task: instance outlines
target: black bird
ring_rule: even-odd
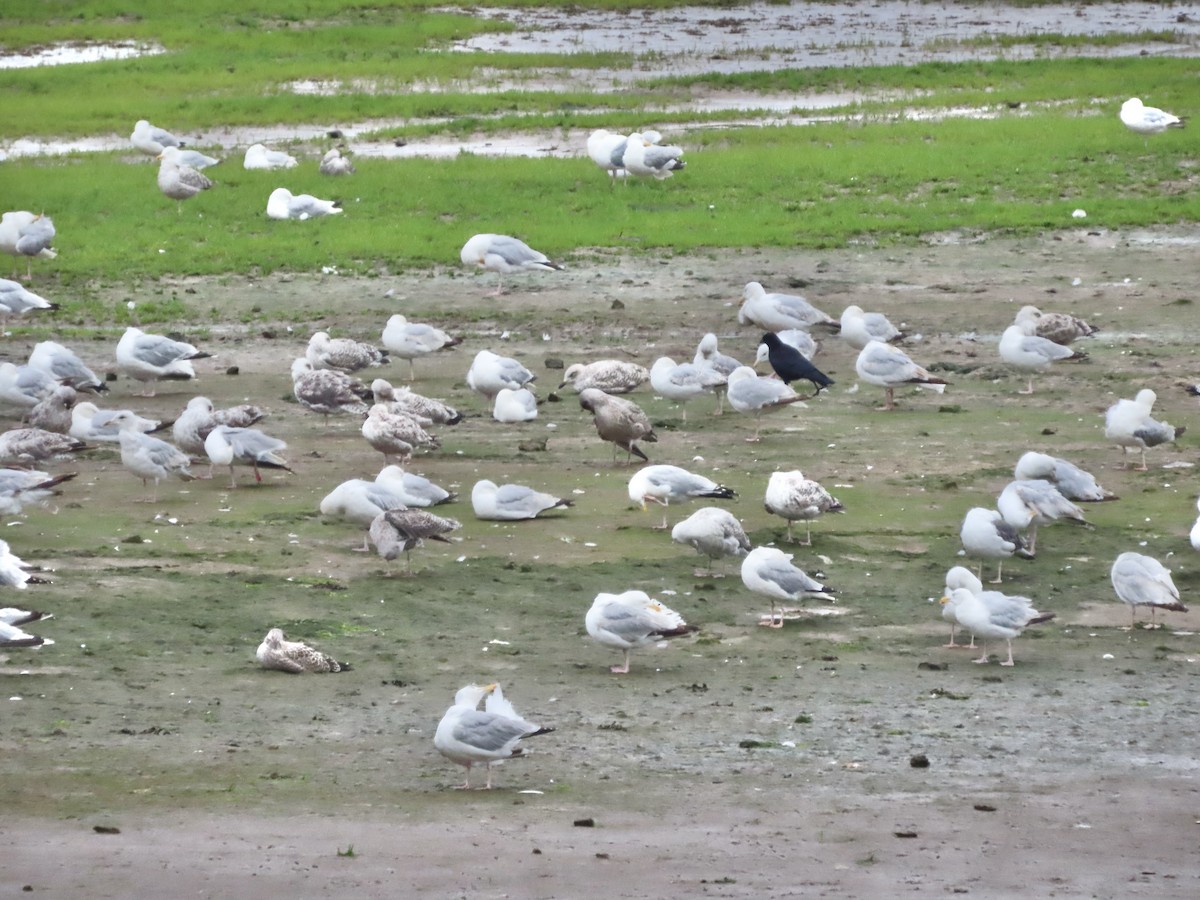
[[[823,388],[832,386],[835,382],[817,368],[797,350],[784,342],[775,333],[769,332],[762,336],[762,341],[768,348],[768,360],[775,373],[783,382],[788,383],[797,380],[809,380],[818,394]]]

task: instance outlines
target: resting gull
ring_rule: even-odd
[[[1107,409],[1105,416],[1105,437],[1122,448],[1123,464],[1127,466],[1125,458],[1130,450],[1136,449],[1140,452],[1141,464],[1138,471],[1147,471],[1145,451],[1160,444],[1172,442],[1186,431],[1186,427],[1172,427],[1167,422],[1155,420],[1151,414],[1157,395],[1152,389],[1141,389],[1133,400],[1121,399]]]
[[[600,644],[621,650],[624,658],[623,665],[610,667],[610,673],[627,674],[630,669],[630,653],[632,649],[647,646],[663,639],[681,636],[699,631],[697,626],[688,625],[677,612],[640,590],[629,590],[618,594],[602,592],[597,594],[585,617],[585,626],[589,635]]]
[[[577,363],[568,366],[564,372],[563,381],[559,384],[560,389],[569,385],[577,392],[592,388],[600,390],[609,395],[629,393],[649,380],[650,374],[645,367],[635,363],[612,359],[606,359],[584,364]]]
[[[532,421],[538,417],[537,398],[526,388],[513,389],[509,388],[501,388],[494,400],[492,415],[496,421],[507,424],[514,424]]]
[[[166,197],[177,200],[177,212],[181,213],[183,201],[213,187],[213,182],[200,171],[184,163],[181,159],[181,151],[175,147],[167,147],[159,154],[160,166],[157,177],[158,188]]]
[[[273,190],[268,199],[266,211],[268,217],[277,220],[297,220],[302,221],[342,213],[341,200],[325,200],[306,194],[293,195],[290,190],[281,187]]]
[[[392,456],[397,456],[407,463],[416,447],[435,449],[441,447],[439,438],[425,430],[417,419],[406,413],[391,412],[386,404],[377,403],[371,406],[361,428],[362,435],[373,448],[383,454],[385,463],[389,463]]]
[[[245,428],[252,426],[266,417],[266,413],[258,406],[247,404],[216,409],[209,398],[197,396],[189,400],[183,412],[177,417],[172,425],[172,438],[175,444],[186,453],[197,456],[205,455],[205,440],[212,429],[218,425]]]
[[[33,649],[54,644],[53,640],[41,637],[27,632],[17,626],[0,621],[0,650],[24,648]]]
[[[55,476],[43,471],[21,468],[0,468],[0,514],[8,516],[21,514],[26,506],[31,505],[45,506],[52,497],[60,495],[59,485],[77,477],[78,473],[71,472]]]
[[[24,314],[32,310],[58,310],[60,306],[28,290],[18,282],[7,279],[0,278],[0,317],[6,320],[11,316]]]
[[[471,499],[474,512],[479,519],[505,521],[532,519],[546,511],[574,506],[573,501],[565,499],[518,484],[497,485],[492,481],[484,479],[476,482],[472,490]]]
[[[502,388],[517,389],[524,387],[536,379],[535,375],[513,358],[500,356],[488,350],[480,350],[476,355],[466,375],[467,385],[492,402]]]
[[[330,369],[351,373],[367,368],[381,366],[389,362],[387,354],[371,344],[347,338],[331,338],[326,331],[317,331],[310,337],[306,350],[306,357],[314,369]]]
[[[201,351],[191,344],[162,335],[147,333],[136,327],[128,326],[116,348],[117,367],[124,375],[146,384],[161,380],[191,380],[197,376],[191,361],[198,359],[211,358],[211,354]],[[153,396],[155,392],[151,389],[145,396]]]
[[[783,628],[785,608],[778,601],[796,601],[806,596],[832,600],[833,589],[826,587],[809,576],[802,570],[791,563],[793,556],[773,547],[759,547],[750,551],[742,562],[741,573],[744,585],[750,590],[771,598],[771,614],[767,626],[774,628]],[[781,608],[777,620],[775,611],[777,605]]]
[[[82,441],[92,443],[101,442],[118,443],[120,432],[123,427],[131,427],[143,433],[152,433],[163,427],[162,421],[143,417],[130,410],[101,409],[89,400],[75,403],[71,412],[71,423],[67,433]]]
[[[350,159],[342,155],[340,148],[334,147],[325,153],[319,165],[320,174],[331,176],[341,176],[353,174],[356,170]]]
[[[415,392],[408,387],[394,388],[386,379],[376,378],[371,382],[371,391],[376,404],[384,403],[391,412],[408,414],[423,423],[453,425],[462,421],[463,417],[456,409],[435,398],[431,398]]]
[[[1115,495],[1105,490],[1090,473],[1066,460],[1035,451],[1028,451],[1019,458],[1014,470],[1014,478],[1020,480],[1041,479],[1053,483],[1064,497],[1070,500],[1081,502],[1096,502],[1118,499]]]
[[[772,472],[764,496],[764,506],[767,512],[784,518],[787,523],[787,541],[793,543],[792,522],[801,520],[806,522],[806,539],[801,545],[811,546],[811,522],[827,512],[839,513],[844,511],[844,505],[816,481],[806,478],[800,470]]]
[[[451,540],[444,536],[462,527],[457,520],[438,516],[421,509],[394,508],[380,512],[370,524],[368,534],[380,557],[389,562],[396,560],[402,551],[406,556],[407,574],[412,574],[411,550],[423,546],[425,539],[447,543]]]
[[[625,450],[631,460],[635,456],[644,461],[649,460],[636,441],[657,442],[658,438],[647,415],[636,403],[621,397],[614,397],[596,388],[586,388],[579,393],[579,402],[582,409],[593,413],[593,423],[600,438],[614,445],[614,463],[617,448]]]
[[[948,383],[944,380],[936,377],[914,362],[898,348],[873,339],[862,350],[856,360],[856,372],[861,379],[871,384],[886,388],[886,403],[882,410],[894,410],[894,388],[904,384],[911,384],[943,393]]]
[[[263,482],[259,467],[293,472],[286,459],[279,454],[288,446],[284,441],[270,436],[258,429],[217,425],[209,431],[205,441],[205,452],[212,466],[229,466],[232,489],[237,487],[234,465],[248,465],[253,467],[256,483]]]
[[[725,378],[714,371],[691,363],[677,363],[669,357],[661,357],[655,361],[650,370],[650,383],[653,390],[664,398],[680,405],[682,421],[686,422],[686,403],[702,394],[712,391],[725,382]]]
[[[359,379],[336,370],[326,369],[314,369],[306,358],[300,357],[293,361],[291,368],[294,395],[299,403],[312,411],[322,413],[327,423],[329,414],[343,414],[364,417],[370,410],[365,400],[373,398],[369,390]]]
[[[385,348],[395,357],[408,360],[410,364],[410,380],[415,380],[415,359],[443,349],[454,347],[462,342],[461,338],[452,337],[440,329],[428,324],[411,322],[403,315],[395,314],[390,316],[382,332],[381,339]]]
[[[1119,115],[1121,122],[1129,129],[1144,136],[1163,133],[1169,128],[1184,128],[1184,121],[1177,116],[1158,108],[1145,106],[1141,99],[1134,97],[1123,102]]]
[[[393,509],[405,509],[406,505],[402,496],[392,485],[361,479],[350,479],[341,483],[324,497],[318,506],[321,515],[330,519],[343,520],[359,526],[363,529],[363,545],[357,549],[366,553],[369,549],[369,526],[381,512]]]
[[[248,170],[270,170],[294,168],[299,165],[297,159],[286,152],[267,148],[263,143],[256,143],[248,147],[244,154],[243,167]]]
[[[684,152],[682,148],[677,146],[664,146],[653,142],[640,132],[634,132],[628,136],[622,159],[624,169],[632,176],[649,177],[662,180],[673,176],[674,172],[686,168],[686,163],[682,158]]]
[[[328,654],[318,650],[302,642],[288,641],[280,628],[271,628],[256,650],[256,659],[262,668],[295,674],[308,673],[333,673],[348,671],[352,668],[349,664],[338,661]]]
[[[375,478],[375,483],[396,493],[405,506],[421,508],[452,502],[457,499],[457,494],[447,490],[423,476],[406,471],[398,465],[393,464],[384,466]]]
[[[807,398],[797,394],[789,385],[779,379],[758,376],[751,367],[741,366],[728,377],[727,394],[731,406],[737,412],[755,416],[755,433],[744,440],[757,443],[760,439],[761,418],[763,414],[784,409],[794,404],[802,402]]]
[[[167,147],[183,147],[183,142],[169,131],[152,125],[149,121],[143,119],[136,122],[135,127],[130,136],[130,140],[134,147],[144,154],[155,157],[159,156]]]
[[[440,721],[434,737],[434,747],[447,759],[466,768],[466,781],[460,788],[470,790],[470,770],[477,762],[486,765],[486,790],[491,788],[491,763],[522,756],[524,752],[519,743],[522,739],[552,732],[553,727],[542,727],[523,719],[503,696],[499,684],[482,686],[471,684],[459,689],[452,705]],[[477,708],[485,701],[484,709]]]
[[[89,445],[68,435],[51,432],[36,428],[19,428],[0,433],[0,464],[7,464],[29,466],[36,465],[47,460],[83,450],[91,449]]]
[[[1111,569],[1111,581],[1118,598],[1131,608],[1131,628],[1136,625],[1136,611],[1139,606],[1148,606],[1151,611],[1150,628],[1155,628],[1155,611],[1160,608],[1173,611],[1186,612],[1188,608],[1180,602],[1179,592],[1173,582],[1170,571],[1155,558],[1135,552],[1124,552],[1117,557]]]
[[[1031,304],[1021,307],[1015,318],[1015,323],[1032,322],[1034,326],[1034,334],[1062,345],[1067,345],[1079,338],[1093,336],[1099,329],[1084,320],[1065,313],[1046,313]]]
[[[28,359],[28,366],[40,369],[63,384],[71,387],[80,392],[93,393],[101,393],[109,390],[107,384],[86,365],[74,351],[54,341],[43,341],[36,344]]]
[[[856,305],[848,305],[841,314],[839,336],[856,349],[861,350],[872,340],[888,343],[900,340],[906,335],[889,321],[884,314],[876,312],[864,312],[862,308]]]
[[[809,330],[814,326],[823,326],[836,330],[840,327],[837,321],[811,304],[803,296],[767,292],[761,283],[753,281],[746,284],[738,314],[738,321],[743,324],[755,324],[774,333],[786,329],[798,329]]]
[[[60,385],[59,381],[42,370],[28,365],[19,365],[9,362],[0,363],[0,404],[11,406],[26,412],[50,395]]]
[[[713,564],[716,560],[732,557],[744,557],[751,549],[751,544],[740,521],[727,510],[716,507],[703,507],[674,526],[671,535],[673,541],[693,548],[698,553],[709,560],[708,572],[696,574],[714,577]]]
[[[819,352],[820,346],[808,331],[793,328],[774,333],[785,344],[795,349],[806,359],[810,361]],[[763,363],[769,363],[770,349],[767,344],[760,342],[756,349],[754,367],[756,368]]]
[[[514,272],[562,270],[563,266],[550,260],[546,255],[533,249],[518,239],[505,235],[485,233],[475,235],[463,246],[460,255],[462,264],[498,273],[498,285],[494,295],[503,294],[503,276]]]
[[[658,464],[642,467],[629,480],[628,493],[631,500],[645,510],[651,501],[664,507],[663,521],[660,530],[668,528],[667,513],[671,503],[680,504],[703,498],[722,499],[734,499],[737,495],[733,489],[717,483],[706,477],[673,465]]]
[[[1006,640],[1008,651],[1007,660],[1001,661],[1001,666],[1013,666],[1012,640],[1023,632],[1027,626],[1044,622],[1054,618],[1054,613],[1042,613],[1033,607],[1033,601],[1026,597],[1006,595],[996,591],[990,591],[977,594],[966,588],[957,588],[948,592],[940,601],[944,604],[953,603],[955,616],[959,624],[981,640],[982,655],[973,661],[982,665],[991,662],[986,648],[988,639]]]

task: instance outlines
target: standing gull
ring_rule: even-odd
[[[293,195],[288,189],[281,187],[273,190],[268,199],[266,211],[268,217],[277,220],[297,220],[302,221],[342,213],[341,200],[324,200],[308,194]]]
[[[181,214],[183,201],[191,198],[213,186],[213,182],[198,170],[186,164],[180,159],[181,151],[175,147],[166,147],[159,156],[160,166],[156,181],[159,189],[166,197],[177,200],[177,212]]]
[[[610,186],[615,180],[617,176],[625,174],[623,158],[628,139],[623,135],[611,132],[605,129],[597,129],[590,134],[587,143],[587,151],[590,158],[595,164],[609,176]]]
[[[744,557],[751,549],[751,544],[740,521],[727,510],[716,507],[703,507],[684,520],[676,524],[672,530],[671,535],[673,541],[691,547],[709,560],[708,572],[696,574],[715,577],[712,568],[714,561],[731,557]]]
[[[256,143],[248,147],[244,154],[243,167],[248,170],[269,170],[295,168],[298,164],[297,159],[286,152],[270,149],[261,143]]]
[[[718,403],[715,415],[721,415],[729,376],[742,365],[737,359],[720,352],[716,335],[710,332],[704,335],[698,345],[693,360],[694,365],[713,374],[717,380],[714,389],[717,395]]]
[[[967,511],[960,529],[960,541],[967,556],[978,559],[997,559],[998,567],[996,577],[991,583],[1002,583],[1002,562],[1014,556],[1032,560],[1035,555],[1018,531],[996,510],[976,507]],[[982,562],[980,562],[978,577],[982,577]]]
[[[451,543],[445,535],[461,528],[461,524],[456,520],[438,516],[421,509],[408,509],[394,508],[380,512],[370,524],[368,534],[380,557],[389,562],[393,561],[403,552],[406,558],[406,573],[412,575],[411,551],[424,545],[425,539]]]
[[[381,366],[389,362],[388,355],[371,344],[346,338],[331,338],[326,331],[317,331],[310,337],[306,350],[306,357],[315,369],[332,369],[348,373],[353,373],[365,368]]]
[[[565,499],[518,484],[497,485],[489,480],[484,479],[476,482],[472,490],[471,499],[474,512],[478,518],[486,520],[509,521],[531,519],[546,511],[573,506],[573,501]]]
[[[1008,652],[1007,660],[1001,661],[1002,666],[1013,666],[1012,640],[1020,635],[1027,626],[1044,622],[1054,618],[1054,613],[1042,613],[1035,609],[1031,600],[1022,596],[1010,596],[994,591],[977,594],[966,588],[955,588],[942,598],[942,604],[954,603],[954,614],[959,624],[981,639],[982,655],[973,662],[986,665],[990,660],[987,650],[987,639],[1002,639],[1006,641]]]
[[[536,379],[535,375],[513,358],[500,356],[487,350],[481,350],[476,355],[466,375],[467,385],[492,402],[502,388],[517,389],[524,387]]]
[[[108,390],[108,386],[70,349],[53,341],[43,341],[36,344],[28,360],[28,365],[40,369],[60,382],[73,388],[78,392],[100,393]]]
[[[118,343],[116,350],[117,368],[126,376],[145,384],[163,380],[191,380],[197,376],[191,361],[211,357],[209,353],[201,351],[189,343],[175,340],[166,336],[147,333],[131,325],[126,330]],[[153,396],[155,392],[152,387],[144,396]]]
[[[160,481],[172,477],[187,481],[194,478],[189,468],[190,458],[171,444],[138,431],[133,417],[121,412],[118,417],[122,425],[119,438],[122,464],[133,474],[142,479],[143,484],[153,481],[153,492],[149,502],[157,502],[157,489]]]
[[[955,589],[963,588],[977,595],[983,593],[983,586],[978,577],[968,569],[962,566],[955,566],[946,572],[943,600],[941,604],[943,620],[950,623],[950,634],[949,641],[943,647],[975,649],[975,637],[972,631],[970,645],[960,644],[955,640],[959,623],[956,612],[956,606],[952,594]]]
[[[1141,464],[1137,470],[1147,471],[1145,451],[1160,444],[1172,442],[1186,431],[1186,427],[1172,427],[1167,422],[1155,420],[1151,415],[1157,396],[1153,390],[1141,389],[1133,400],[1121,399],[1107,409],[1105,416],[1105,437],[1122,448],[1123,465],[1127,467],[1126,457],[1130,450],[1137,449],[1140,453]]]
[[[270,436],[257,429],[218,425],[210,430],[204,445],[207,456],[213,466],[228,465],[231,478],[231,487],[236,488],[237,484],[234,469],[234,465],[249,465],[253,467],[256,483],[262,483],[260,468],[278,469],[292,473],[292,469],[279,452],[287,448],[285,441]]]
[[[248,428],[265,418],[266,413],[257,406],[246,404],[219,409],[206,397],[196,396],[189,400],[183,412],[177,417],[172,425],[172,438],[175,444],[186,453],[198,456],[206,454],[205,440],[213,428],[220,425],[242,428]]]
[[[810,361],[819,352],[820,346],[808,331],[795,328],[791,328],[776,332],[772,332],[785,344],[795,349],[806,359]],[[770,347],[761,341],[756,349],[754,368],[763,363],[769,363]]]
[[[614,463],[616,459],[616,448],[625,450],[631,460],[635,456],[644,461],[649,459],[637,445],[637,441],[657,442],[658,438],[647,415],[638,405],[624,398],[611,396],[597,388],[586,388],[579,393],[579,402],[582,409],[593,413],[593,421],[600,439],[614,444]]]
[[[256,658],[260,666],[266,669],[283,671],[292,674],[311,673],[334,673],[348,671],[352,668],[349,664],[336,660],[328,654],[300,642],[286,640],[283,631],[278,628],[271,628],[256,650]]]
[[[749,366],[741,366],[729,376],[727,393],[730,404],[736,412],[755,416],[755,435],[744,439],[749,442],[758,442],[760,438],[761,418],[763,414],[780,410],[807,399],[799,395],[787,384],[777,379],[758,376]]]
[[[911,384],[943,393],[948,382],[934,376],[913,361],[900,350],[877,340],[871,340],[862,350],[856,360],[856,372],[861,379],[871,384],[886,388],[886,403],[882,410],[894,410],[894,388],[904,384]]]
[[[553,727],[541,727],[522,718],[504,697],[498,684],[482,686],[471,684],[459,689],[452,705],[440,721],[434,736],[434,746],[445,758],[466,768],[466,781],[460,788],[470,790],[470,770],[474,764],[483,763],[487,772],[485,789],[491,789],[491,763],[523,756],[523,749],[517,745],[522,739],[552,732]],[[486,702],[483,710],[478,709],[480,702]]]
[[[1129,129],[1144,136],[1163,133],[1169,128],[1184,128],[1184,121],[1177,116],[1158,108],[1145,106],[1142,100],[1135,97],[1127,100],[1123,103],[1119,115],[1121,122]]]
[[[872,340],[888,343],[901,340],[905,335],[889,321],[884,314],[876,312],[865,312],[858,305],[849,305],[841,313],[839,336],[857,350],[861,350]]]
[[[758,547],[751,551],[742,562],[741,572],[743,583],[749,590],[771,598],[771,613],[767,626],[774,628],[783,628],[786,609],[775,601],[796,601],[805,596],[810,596],[832,601],[833,590],[821,584],[791,563],[793,556],[773,547]],[[780,610],[777,620],[775,611],[778,604]]]
[[[1019,530],[1029,529],[1027,542],[1029,553],[1036,553],[1036,539],[1038,526],[1060,521],[1088,526],[1081,509],[1069,500],[1050,482],[1040,479],[1019,479],[1011,482],[1003,489],[997,501],[997,509],[1009,525]]]
[[[560,270],[564,267],[550,260],[546,255],[533,249],[518,239],[505,235],[485,233],[473,236],[463,247],[460,254],[462,264],[498,273],[498,284],[494,295],[503,294],[503,276],[517,272],[538,270],[545,271]]]
[[[440,441],[435,435],[428,433],[414,417],[405,413],[393,413],[383,404],[377,403],[372,405],[361,427],[361,434],[373,448],[383,454],[386,464],[392,456],[397,456],[407,463],[416,447],[435,449],[440,448]]]
[[[789,543],[794,542],[792,531],[792,521],[804,520],[806,524],[806,540],[801,544],[811,546],[811,521],[828,512],[840,513],[844,511],[844,506],[816,481],[806,478],[800,470],[774,472],[770,475],[764,498],[764,506],[767,512],[784,518],[787,523],[787,539]]]
[[[663,639],[681,636],[698,631],[698,627],[687,624],[679,614],[641,590],[629,590],[620,594],[598,593],[585,617],[585,626],[589,635],[600,644],[621,650],[624,658],[623,665],[610,667],[610,673],[627,674],[630,669],[630,653],[632,649],[649,645]]]
[[[604,359],[585,364],[576,363],[566,367],[560,389],[569,385],[578,393],[590,388],[598,389],[609,395],[629,393],[649,380],[650,374],[645,367],[635,363],[612,359]]]
[[[1021,394],[1033,394],[1033,373],[1048,371],[1052,364],[1062,360],[1087,358],[1081,351],[1076,351],[1035,334],[1036,324],[1027,319],[1009,326],[1004,332],[999,342],[998,351],[1003,361],[1028,375],[1028,385],[1026,391],[1017,390]]]
[[[1194,550],[1200,551],[1200,516],[1199,514],[1189,533],[1189,541]],[[1197,511],[1200,515],[1200,498],[1197,499]]]
[[[410,381],[415,381],[415,359],[443,349],[454,347],[461,343],[463,339],[451,337],[445,332],[429,324],[410,322],[403,315],[395,314],[390,316],[382,332],[381,341],[390,354],[401,359],[407,359],[410,364]]]
[[[840,327],[837,321],[811,304],[803,296],[766,292],[761,283],[753,281],[746,284],[738,314],[738,321],[743,324],[752,323],[773,332],[794,328],[808,330],[815,326],[824,326],[836,331]]]
[[[1054,484],[1062,495],[1070,500],[1081,502],[1095,502],[1119,499],[1104,489],[1091,474],[1066,460],[1035,451],[1028,451],[1019,458],[1014,470],[1014,478],[1021,480],[1043,479]]]
[[[677,364],[669,357],[661,357],[655,361],[650,370],[650,381],[652,389],[666,399],[681,405],[682,419],[686,423],[686,402],[714,389],[726,380],[714,371],[688,363]]]
[[[341,483],[322,499],[319,505],[320,514],[326,518],[345,521],[363,528],[363,544],[354,550],[366,553],[369,549],[369,526],[382,511],[407,508],[404,499],[393,486],[363,479],[351,479]]]
[[[1155,558],[1134,552],[1124,552],[1117,557],[1111,569],[1111,581],[1118,598],[1131,608],[1131,628],[1136,626],[1136,611],[1139,606],[1149,606],[1151,611],[1150,628],[1156,628],[1155,613],[1158,608],[1186,613],[1187,607],[1180,602],[1179,592],[1173,582],[1170,571]]]
[[[693,473],[677,466],[660,464],[643,467],[631,477],[628,486],[630,500],[646,511],[649,501],[661,505],[664,510],[663,521],[660,530],[668,528],[667,513],[671,503],[680,504],[703,498],[722,499],[734,499],[737,495],[733,489],[719,484],[704,476]]]
[[[628,136],[622,160],[624,168],[631,176],[650,177],[661,180],[671,177],[675,172],[686,167],[686,163],[682,158],[684,150],[677,146],[665,146],[654,143],[640,132],[634,132]]]
[[[37,258],[53,259],[58,255],[51,245],[56,233],[52,220],[43,214],[38,214],[25,210],[5,211],[0,218],[0,250],[16,258],[25,257],[27,264],[27,281],[32,279],[32,259]],[[17,269],[14,263],[13,274],[16,278]]]

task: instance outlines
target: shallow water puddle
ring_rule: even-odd
[[[53,45],[26,52],[21,51],[0,55],[0,69],[10,69],[73,64],[125,59],[165,53],[165,48],[133,41],[110,43],[74,43]]]

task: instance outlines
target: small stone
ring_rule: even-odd
[[[228,367],[225,371],[225,375],[235,376],[239,374],[240,370],[238,366],[234,365]]]
[[[618,299],[614,299],[611,304],[610,307],[611,310],[621,310],[625,309],[625,304]]]
[[[590,828],[595,826],[595,822],[593,818],[589,817],[574,820],[573,825],[576,827],[586,827]]]
[[[914,768],[927,768],[930,766],[930,762],[928,758],[923,752],[910,757],[910,766]]]

